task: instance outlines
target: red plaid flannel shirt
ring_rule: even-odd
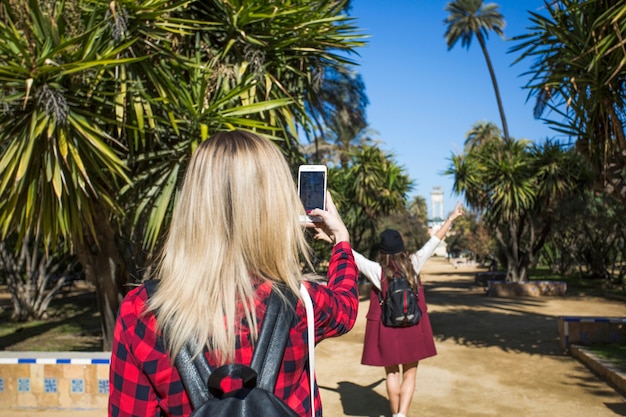
[[[121,417],[132,416],[188,416],[192,409],[178,372],[168,358],[161,338],[156,329],[155,315],[142,315],[147,297],[146,289],[142,286],[129,293],[122,302],[114,333],[110,371],[109,416]],[[349,242],[340,242],[333,249],[329,265],[327,286],[309,282],[305,283],[313,302],[315,321],[315,342],[318,343],[325,338],[346,334],[353,326],[357,317],[358,301],[357,278],[358,273]],[[291,331],[274,392],[276,396],[284,401],[301,416],[311,416],[307,337],[306,308],[300,300],[295,311],[300,320]],[[244,326],[237,339],[235,362],[250,365],[253,350],[249,340],[249,329]],[[267,283],[257,287],[257,313],[261,328],[271,284]],[[316,383],[314,392],[316,415],[322,416],[321,397]],[[210,365],[215,366],[215,362],[207,355]]]

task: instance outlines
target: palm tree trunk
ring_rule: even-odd
[[[95,284],[99,310],[101,317],[101,323],[103,346],[103,351],[111,351],[112,343],[115,324],[120,304],[125,293],[125,286],[128,281],[128,273],[118,249],[115,244],[115,233],[108,216],[101,206],[97,206],[94,211],[94,224],[98,241],[94,242],[90,236],[85,236],[82,245],[78,245],[76,253],[84,269],[87,280]]]
[[[502,124],[504,138],[505,142],[508,142],[510,138],[507,124],[503,106],[494,70],[486,47],[485,42],[482,35],[478,31],[477,36],[478,40],[486,60],[496,97],[500,115]]]
[[[518,229],[514,222],[510,222],[508,225],[500,226],[508,229],[505,233],[497,227],[495,228],[494,233],[495,238],[503,252],[507,261],[507,267],[506,282],[519,282],[525,278],[525,271],[521,271],[520,261]]]

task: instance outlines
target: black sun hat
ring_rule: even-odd
[[[396,254],[405,250],[403,239],[398,231],[391,229],[386,229],[380,234],[381,240],[380,249],[380,253],[385,254]]]

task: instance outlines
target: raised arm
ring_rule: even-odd
[[[431,257],[439,243],[445,236],[456,218],[464,214],[464,210],[462,205],[458,203],[453,211],[442,225],[434,234],[431,238],[423,247],[413,254],[411,256],[411,260],[416,273],[419,273],[427,260]]]
[[[461,203],[457,203],[455,208],[440,228],[435,232],[434,236],[438,238],[439,240],[443,240],[446,234],[449,230],[452,224],[456,218],[463,215],[464,211],[463,207]]]
[[[381,284],[382,268],[380,264],[374,261],[368,259],[353,249],[352,250],[359,272],[362,274],[376,287],[380,290],[381,288]]]

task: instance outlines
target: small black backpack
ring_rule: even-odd
[[[382,291],[378,293],[382,312],[381,320],[384,325],[390,327],[408,327],[418,324],[421,318],[422,313],[418,303],[418,295],[404,274],[396,270],[391,278],[381,280]]]
[[[295,316],[296,297],[289,291],[283,292],[290,304],[288,307],[273,288],[269,298],[267,308],[250,366],[239,364],[227,364],[212,370],[203,354],[193,357],[191,347],[188,342],[175,358],[175,364],[193,407],[192,417],[260,417],[273,416],[295,417],[299,415],[274,394],[276,379],[279,372],[290,329]],[[226,376],[242,380],[242,387],[226,394],[220,387],[220,383]],[[156,285],[146,281],[148,294],[153,293]]]

